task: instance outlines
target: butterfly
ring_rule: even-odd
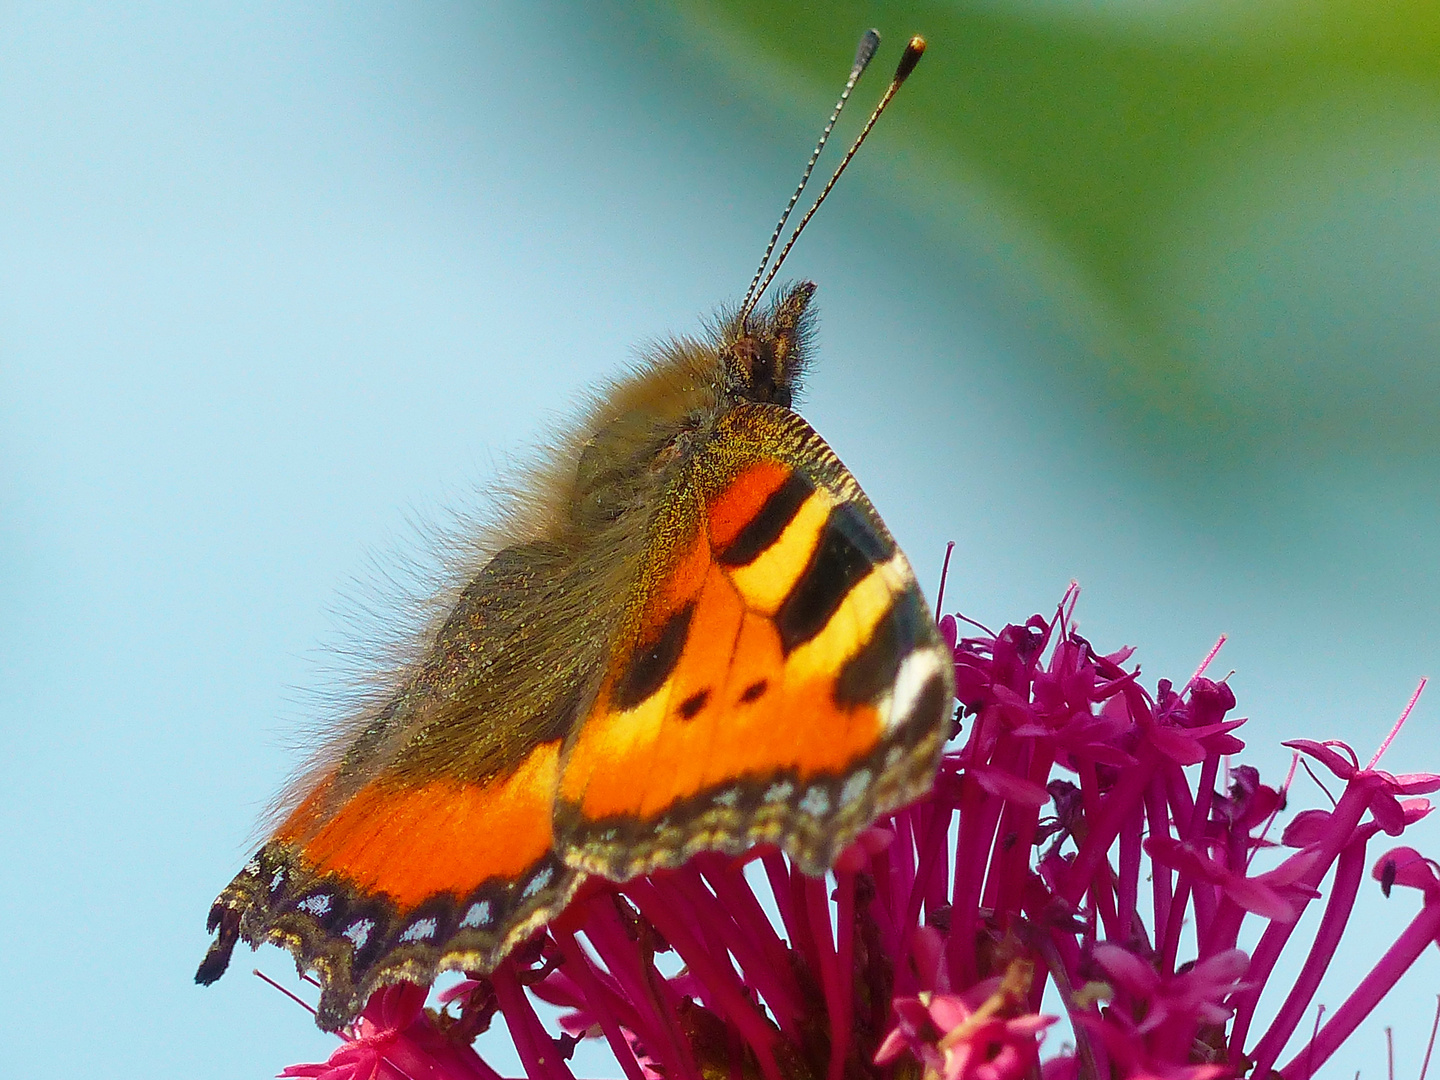
[[[792,405],[810,354],[813,284],[785,286],[766,306],[759,302],[822,194],[761,281],[777,240],[852,86],[879,44],[873,30],[862,41],[850,79],[740,307],[707,336],[663,345],[600,399],[535,488],[532,511],[467,581],[383,700],[354,719],[301,784],[278,828],[213,903],[207,929],[216,936],[195,977],[206,985],[224,973],[237,942],[280,944],[322,983],[317,1022],[332,1030],[352,1019],[377,987],[404,979],[427,984],[443,969],[487,972],[566,905],[590,874],[617,882],[682,863],[700,851],[742,854],[761,844],[779,846],[807,873],[819,876],[874,818],[918,798],[931,788],[955,709],[952,664],[906,559],[851,473]],[[924,49],[915,38],[884,98],[825,189],[826,194]]]

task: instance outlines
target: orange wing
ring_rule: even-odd
[[[329,783],[322,784],[291,816],[224,891],[212,907],[209,929],[220,932],[196,978],[211,983],[223,973],[236,940],[281,944],[295,954],[298,966],[319,971],[323,988],[317,1018],[323,1028],[336,1029],[360,1010],[376,986],[405,979],[426,983],[443,969],[490,970],[511,948],[563,908],[584,877],[553,855],[550,821],[560,742],[538,743],[511,771],[486,783],[469,783],[441,777],[417,783],[383,773],[337,806],[327,808]]]
[[[738,853],[758,843],[778,843],[810,873],[823,873],[841,849],[877,815],[914,799],[930,788],[952,715],[954,675],[909,566],[854,479],[814,431],[789,409],[745,404],[726,413],[654,526],[649,562],[634,592],[594,702],[564,746],[556,814],[558,848],[570,864],[620,881],[706,849]]]

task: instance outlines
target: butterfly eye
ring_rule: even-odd
[[[737,380],[745,389],[748,397],[758,380],[768,379],[773,382],[773,344],[763,341],[758,334],[746,334],[735,341],[727,358]]]
[[[740,397],[750,401],[790,407],[804,366],[804,345],[809,333],[808,306],[815,289],[812,283],[804,282],[788,289],[766,313],[746,322],[745,332],[738,335],[724,350],[731,385]]]
[[[793,396],[789,381],[790,373],[783,362],[788,347],[776,338],[747,335],[737,341],[733,347],[731,361],[741,395],[750,401],[790,406]]]

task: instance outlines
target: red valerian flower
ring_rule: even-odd
[[[1369,973],[1316,1034],[1311,1043],[1282,1070],[1285,1077],[1304,1075],[1319,1068],[1348,1037],[1409,967],[1432,942],[1440,943],[1440,879],[1434,862],[1425,858],[1411,847],[1394,848],[1376,862],[1372,872],[1387,896],[1395,884],[1418,889],[1424,894],[1424,906]]]
[[[1019,1080],[1039,1061],[1036,1037],[1058,1018],[1031,1014],[1002,1020],[996,1017],[995,994],[1003,994],[998,977],[975,986],[963,995],[922,993],[916,997],[899,999],[893,1003],[897,1022],[878,1049],[873,1063],[886,1066],[907,1052],[922,1063],[924,1080]]]
[[[930,795],[862,832],[824,880],[807,877],[773,848],[736,858],[704,853],[678,869],[615,885],[596,881],[564,913],[487,976],[476,975],[441,996],[445,1012],[425,1010],[425,988],[402,985],[378,992],[328,1063],[287,1069],[286,1076],[352,1080],[494,1080],[469,1043],[499,1014],[530,1080],[572,1080],[569,1054],[580,1040],[604,1040],[628,1080],[820,1080],[1005,1080],[1039,1074],[1047,1080],[1203,1080],[1269,1074],[1299,1028],[1348,924],[1376,834],[1396,836],[1428,813],[1440,775],[1385,773],[1340,743],[1299,739],[1286,745],[1330,769],[1346,787],[1331,810],[1300,809],[1273,840],[1270,829],[1295,795],[1289,777],[1278,789],[1230,758],[1243,750],[1231,687],[1198,671],[1184,685],[1162,680],[1148,693],[1128,649],[1100,653],[1075,630],[1073,585],[1054,614],[963,638],[959,619],[946,615],[939,629],[955,655],[958,728]],[[1411,848],[1395,848],[1373,865],[1379,885],[1420,888],[1424,908],[1330,1018],[1281,1070],[1285,1080],[1302,1080],[1332,1055],[1430,941],[1440,941],[1440,873]],[[1304,957],[1275,1015],[1258,1022],[1261,992],[1289,950]],[[1333,869],[1324,912],[1308,942],[1298,933],[1299,919]],[[536,1001],[561,1009],[557,1032],[541,1021]],[[1074,1041],[1051,1047],[1045,1034],[1058,1029]],[[1288,848],[1267,870],[1253,861]],[[1250,956],[1237,946],[1242,936],[1259,942]]]
[[[468,1045],[447,1037],[423,1009],[428,989],[408,983],[399,983],[377,991],[343,1037],[345,1043],[324,1063],[295,1065],[282,1070],[280,1078],[308,1077],[317,1080],[419,1080],[432,1077],[436,1080],[501,1080]]]

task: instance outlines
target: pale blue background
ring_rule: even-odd
[[[296,759],[287,744],[336,683],[321,642],[376,633],[330,613],[377,570],[427,558],[406,522],[438,520],[648,338],[684,331],[741,290],[822,116],[808,106],[778,116],[676,41],[664,17],[610,5],[96,5],[7,5],[0,20],[0,714],[6,745],[0,816],[0,1037],[7,1075],[263,1077],[334,1047],[297,1007],[250,977],[248,952],[208,991],[192,985],[208,903],[244,859],[252,823]],[[1345,737],[1368,753],[1440,652],[1436,462],[1362,444],[1214,465],[1095,396],[1086,366],[1104,362],[1078,321],[956,227],[933,230],[921,196],[895,197],[890,179],[905,160],[885,129],[794,255],[788,272],[818,280],[822,325],[806,413],[848,462],[930,584],[947,538],[958,541],[949,597],[992,624],[1050,608],[1072,576],[1083,581],[1082,629],[1104,648],[1135,642],[1148,675],[1184,679],[1221,630],[1233,635],[1215,670],[1231,670],[1256,758],[1278,782],[1284,736]],[[1285,320],[1324,316],[1363,365],[1395,357],[1433,371],[1435,316],[1414,313],[1414,296],[1435,297],[1436,162],[1427,158],[1390,206],[1318,207],[1310,227],[1347,244],[1294,257],[1319,261]],[[1396,1025],[1401,1076],[1417,1071],[1438,974],[1431,954],[1383,1019]],[[1332,264],[1356,257],[1383,283],[1392,266],[1365,214],[1421,251],[1395,293],[1353,301]],[[1372,902],[1341,973],[1352,979],[1416,901]],[[1440,766],[1432,697],[1386,762],[1397,770]],[[1381,1075],[1378,1021],[1331,1075]],[[1388,318],[1383,296],[1401,296],[1415,327]],[[1255,336],[1273,333],[1263,310],[1248,310]],[[258,962],[284,978],[288,962],[269,951]]]

